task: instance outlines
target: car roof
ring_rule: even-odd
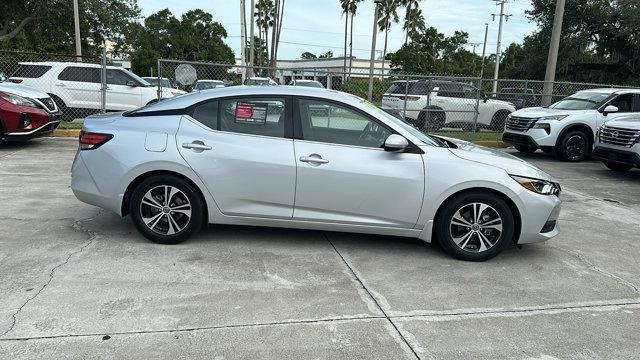
[[[74,62],[20,62],[17,64],[24,65],[40,65],[56,67],[68,66],[87,67],[96,68],[100,68],[101,64],[88,63]],[[107,65],[106,68],[109,69],[117,69],[126,70],[125,68],[117,66]]]
[[[266,87],[242,85],[220,88],[213,92],[196,92],[183,95],[158,102],[135,111],[141,113],[182,109],[206,100],[227,97],[254,96],[258,95],[271,96],[306,96],[338,101],[343,103],[360,106],[362,99],[354,95],[329,89],[310,87],[298,87],[279,85]]]
[[[640,89],[626,88],[595,88],[593,89],[589,89],[578,91],[581,92],[602,93],[608,94],[621,93],[636,93],[640,92]]]
[[[195,81],[197,82],[201,82],[199,83],[208,82],[223,83],[223,81],[222,80],[208,79],[202,79],[200,80]]]

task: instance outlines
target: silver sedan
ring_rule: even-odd
[[[510,245],[545,241],[558,234],[557,221],[560,209],[559,186],[548,174],[521,160],[501,152],[454,139],[426,135],[361,98],[336,91],[303,87],[253,87],[237,86],[168,99],[131,112],[93,116],[85,120],[72,170],[72,189],[79,200],[113,211],[122,216],[131,215],[135,226],[144,236],[157,243],[174,244],[185,240],[207,223],[299,228],[414,237],[430,242],[437,239],[447,254],[460,259],[478,261],[490,259]]]

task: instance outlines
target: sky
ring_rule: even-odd
[[[318,55],[331,50],[335,56],[341,56],[344,52],[344,17],[338,0],[285,0],[283,26],[278,53],[280,59],[298,59],[301,53],[308,51]],[[476,52],[481,55],[485,23],[490,24],[487,45],[487,55],[496,53],[498,26],[498,16],[494,22],[491,14],[499,14],[499,7],[493,0],[421,0],[421,7],[427,26],[432,26],[445,35],[451,35],[457,30],[469,32],[469,43],[477,43]],[[240,54],[240,0],[137,0],[144,17],[167,7],[177,17],[191,9],[200,8],[212,14],[215,21],[219,22],[227,29],[228,37],[225,41],[239,58]],[[537,27],[527,19],[525,11],[531,7],[531,0],[509,0],[505,6],[505,13],[511,15],[503,26],[503,51],[511,42],[520,42]],[[374,11],[374,0],[366,0],[359,4],[358,11],[354,19],[353,55],[358,58],[370,58],[370,53]],[[400,23],[392,25],[388,35],[388,53],[396,50],[404,43],[404,34],[402,27],[404,9],[399,9]],[[384,33],[378,33],[376,47],[379,58],[384,44]],[[245,0],[247,4],[247,21],[249,21],[250,0]],[[469,45],[469,50],[473,50],[473,46]]]

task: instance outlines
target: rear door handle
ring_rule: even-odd
[[[211,150],[212,148],[211,146],[207,145],[200,141],[193,141],[195,142],[188,143],[184,143],[183,142],[182,147],[186,149],[190,149],[198,151]]]
[[[316,154],[312,154],[311,156],[304,156],[300,157],[299,161],[309,163],[313,165],[317,165],[329,163],[329,160],[321,158],[320,156]]]
[[[59,87],[65,87],[66,85],[62,83],[56,83],[55,85]]]

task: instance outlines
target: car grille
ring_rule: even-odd
[[[634,143],[640,136],[640,130],[633,130],[607,126],[605,124],[600,130],[600,141],[603,143],[627,147],[632,147]]]
[[[511,130],[522,131],[526,131],[534,125],[538,118],[527,118],[512,116],[507,118],[506,124],[506,128]]]
[[[55,109],[55,105],[54,101],[50,98],[38,98],[37,100],[44,105],[46,109],[50,111],[54,111]]]

